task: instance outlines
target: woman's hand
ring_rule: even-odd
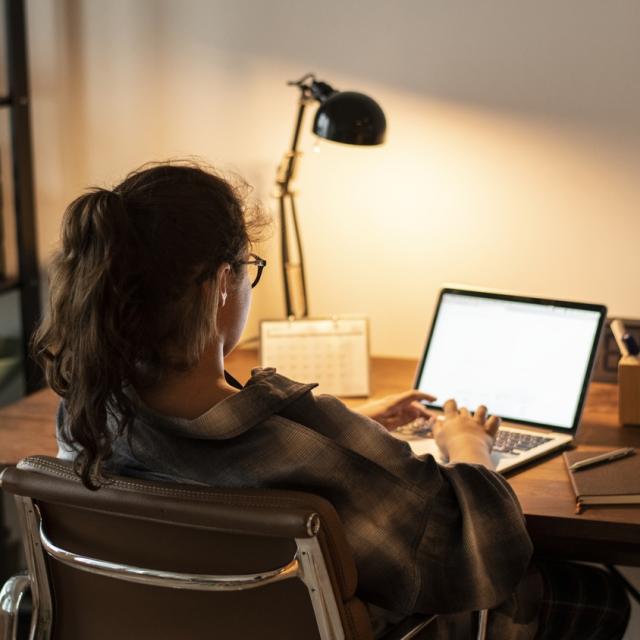
[[[461,462],[480,463],[493,469],[490,454],[500,422],[500,418],[493,416],[487,417],[488,411],[484,405],[480,405],[473,416],[464,406],[459,411],[455,400],[451,399],[444,403],[444,418],[436,421],[433,427],[433,434],[438,446],[450,462]]]
[[[433,417],[426,408],[421,401],[433,402],[437,397],[416,390],[391,395],[355,408],[358,412],[378,422],[388,430],[393,430],[418,418],[428,420]]]

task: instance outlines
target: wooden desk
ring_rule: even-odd
[[[589,508],[581,515],[575,515],[575,499],[560,455],[555,455],[541,463],[534,464],[509,476],[509,481],[517,494],[526,515],[528,527],[537,549],[542,554],[575,559],[640,566],[640,505],[620,508],[600,507]],[[54,419],[58,398],[49,390],[44,390],[0,410],[0,467],[16,463],[22,457],[35,454],[57,455],[54,434]],[[589,392],[578,440],[579,446],[586,448],[632,446],[640,448],[640,427],[620,427],[617,423],[617,386],[593,383]],[[378,397],[411,388],[416,364],[413,360],[372,358],[372,393]],[[237,351],[227,361],[229,371],[241,381],[246,380],[257,359],[254,351]],[[363,400],[348,400],[349,406],[356,406]]]

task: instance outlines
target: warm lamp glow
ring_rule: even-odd
[[[301,154],[298,147],[306,107],[316,101],[320,103],[314,121],[313,132],[320,137],[349,145],[364,146],[380,145],[384,140],[386,131],[386,120],[381,108],[372,98],[358,92],[339,92],[325,82],[317,81],[313,74],[307,74],[297,81],[287,83],[300,88],[300,96],[291,149],[284,157],[278,170],[276,181],[279,207],[281,259],[286,311],[288,317],[307,317],[309,313],[304,260],[295,204],[295,194],[289,187],[295,175],[297,161]]]

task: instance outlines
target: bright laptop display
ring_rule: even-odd
[[[506,421],[573,432],[577,428],[602,326],[606,315],[606,308],[602,306],[454,289],[443,289],[416,382],[416,388],[437,396],[439,400],[432,405],[439,408],[447,398],[455,398],[460,406],[465,406],[472,411],[480,404],[488,405],[490,413],[501,416]]]
[[[490,413],[504,418],[492,447],[491,458],[496,471],[505,473],[539,459],[570,444],[578,426],[606,312],[605,306],[517,296],[472,290],[447,288],[442,290],[429,336],[417,374],[415,388],[437,395],[438,399],[431,407],[437,411],[448,398],[455,398],[459,406],[474,411],[481,404],[487,405]],[[432,422],[419,419],[394,430],[394,436],[407,441],[416,456],[432,455],[441,463],[447,462],[433,438]]]

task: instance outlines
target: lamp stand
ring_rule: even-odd
[[[303,154],[297,149],[305,111],[308,104],[314,100],[309,86],[304,83],[310,76],[306,76],[299,81],[290,83],[299,87],[301,92],[290,150],[284,156],[278,170],[276,180],[276,195],[279,205],[280,238],[283,282],[287,317],[299,318],[308,316],[308,305],[304,261],[295,202],[295,192],[291,190],[291,182],[295,176],[298,158]]]
[[[291,146],[279,166],[276,178],[276,196],[279,202],[280,237],[283,281],[287,317],[308,318],[308,303],[304,263],[295,203],[295,193],[289,188],[295,175],[297,162],[302,153],[297,150],[305,110],[309,103],[316,101],[321,104],[316,113],[313,130],[316,135],[336,142],[361,145],[382,144],[386,126],[385,116],[378,104],[368,96],[355,92],[339,92],[325,82],[316,80],[315,75],[310,72],[297,81],[289,82],[289,86],[297,86],[300,91],[300,95]]]

